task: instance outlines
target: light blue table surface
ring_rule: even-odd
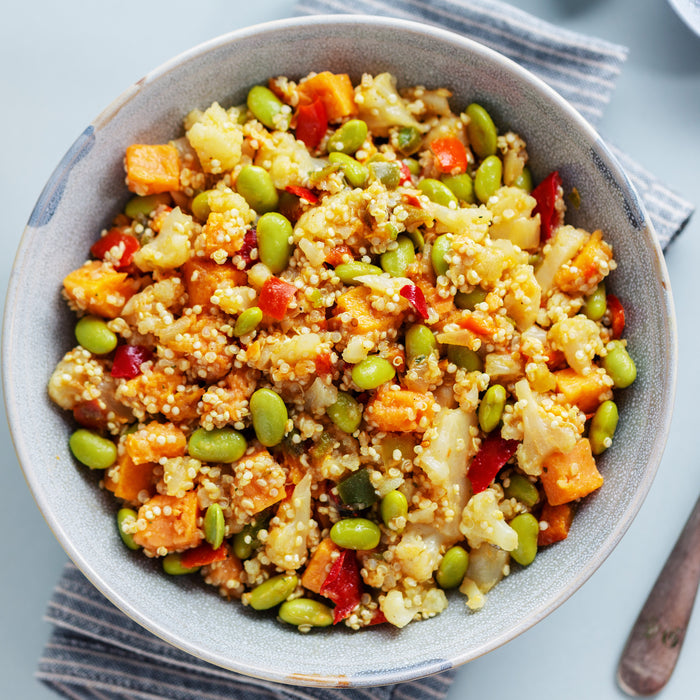
[[[263,0],[259,2],[128,0],[117,3],[38,0],[26,3],[4,2],[0,27],[0,194],[5,220],[0,238],[0,289],[4,298],[15,251],[33,205],[52,170],[79,133],[113,98],[141,76],[175,54],[226,31],[292,14],[293,0]],[[679,338],[679,378],[675,415],[665,455],[651,492],[622,542],[581,590],[537,626],[500,649],[461,668],[448,699],[517,697],[521,700],[624,698],[615,685],[615,670],[626,636],[700,490],[698,417],[695,402],[700,393],[698,299],[700,256],[700,211],[666,254],[676,303]],[[629,46],[630,53],[600,131],[700,208],[700,39],[687,28],[664,0],[513,0],[514,5],[568,28],[592,34]],[[41,616],[67,558],[35,506],[16,459],[5,420],[0,420],[3,485],[0,510],[0,698],[38,700],[56,697],[32,677],[50,629]],[[700,612],[696,610],[676,672],[662,694],[663,698],[700,698],[697,672],[700,659]]]

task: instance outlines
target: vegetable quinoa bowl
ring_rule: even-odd
[[[382,18],[318,17],[252,27],[193,49],[141,80],[85,130],[48,183],[32,215],[17,257],[6,306],[3,367],[8,410],[17,452],[39,506],[66,551],[99,590],[144,627],[206,661],[252,676],[301,685],[374,686],[419,677],[468,661],[516,636],[554,609],[591,575],[621,538],[651,485],[669,426],[675,378],[675,333],[670,289],[658,244],[630,183],[592,129],[552,91],[501,55],[442,30]]]

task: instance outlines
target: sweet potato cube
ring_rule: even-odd
[[[407,390],[394,390],[383,384],[375,393],[368,403],[364,414],[368,422],[385,432],[424,432],[432,421],[435,412],[432,398],[421,393]]]
[[[327,119],[331,122],[338,121],[346,117],[355,116],[358,112],[357,106],[354,99],[354,89],[348,74],[334,74],[328,71],[324,71],[302,82],[299,86],[299,93],[310,102],[320,99],[325,107]]]
[[[118,458],[114,476],[107,475],[104,481],[105,488],[113,492],[115,497],[131,503],[138,503],[139,492],[146,491],[151,495],[155,492],[153,470],[155,465],[149,462],[135,463],[125,451]]]
[[[264,447],[252,453],[244,455],[236,464],[234,468],[234,480],[231,487],[232,504],[249,515],[254,515],[285,498],[286,494],[285,486],[287,479],[287,472],[270,454]]]
[[[301,580],[302,585],[307,589],[320,595],[321,588],[327,577],[334,560],[334,554],[341,550],[329,537],[323,539],[317,547],[307,565]]]
[[[129,190],[141,196],[179,190],[179,184],[180,164],[177,149],[171,144],[148,145],[144,144],[132,144],[127,148],[125,159],[126,179]]]
[[[181,498],[165,495],[156,495],[140,508],[138,514],[139,520],[143,518],[147,524],[145,530],[138,530],[133,536],[136,543],[148,550],[155,552],[162,547],[169,551],[180,551],[197,546],[203,538],[197,527],[198,507],[197,495],[195,491],[189,491]]]
[[[612,398],[612,391],[610,386],[605,383],[606,374],[594,370],[584,377],[571,368],[567,368],[554,372],[557,385],[557,391],[563,394],[568,403],[578,406],[584,413],[589,414],[595,411],[602,402]]]
[[[343,325],[349,328],[355,334],[365,334],[380,330],[388,330],[395,323],[401,323],[401,315],[392,316],[381,312],[371,306],[370,289],[361,285],[350,289],[337,299],[335,310],[336,318],[342,314],[348,314],[350,318],[349,322]]]
[[[142,464],[146,462],[157,462],[163,457],[167,458],[181,456],[185,454],[187,440],[183,431],[172,423],[161,423],[153,421],[125,438],[125,449],[135,464]]]
[[[587,495],[601,486],[604,480],[597,467],[591,448],[589,440],[585,438],[581,438],[569,453],[554,453],[545,460],[540,478],[549,504],[553,506],[571,502]]]
[[[556,274],[554,282],[562,291],[573,294],[581,292],[590,293],[609,272],[608,263],[613,259],[612,248],[602,238],[601,230],[595,230],[581,250],[568,265],[563,265]]]
[[[539,531],[538,540],[538,546],[544,546],[549,545],[567,538],[573,517],[573,508],[571,504],[567,503],[554,506],[545,501],[540,517],[540,522],[547,522],[547,528]]]
[[[183,278],[188,297],[188,306],[200,305],[204,311],[213,306],[210,300],[217,288],[230,288],[247,285],[247,276],[245,272],[236,268],[229,263],[219,264],[211,260],[205,259],[190,258],[183,266]]]
[[[138,283],[125,272],[117,272],[111,264],[100,261],[89,261],[66,276],[63,281],[64,291],[68,298],[81,310],[106,318],[116,318],[126,303],[137,291]]]

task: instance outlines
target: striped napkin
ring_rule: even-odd
[[[147,632],[107,601],[72,564],[68,564],[55,590],[45,618],[55,626],[38,667],[36,677],[65,697],[83,700],[124,700],[135,698],[154,700],[313,700],[322,698],[333,700],[405,700],[429,697],[438,700],[446,696],[455,671],[400,685],[360,689],[324,689],[284,686],[246,677],[215,667],[171,646]],[[610,98],[627,55],[627,48],[564,30],[495,0],[392,0],[391,4],[376,0],[354,0],[353,9],[356,13],[379,14],[426,22],[460,32],[510,57],[545,80],[596,127]],[[663,248],[680,232],[693,211],[693,207],[616,149],[615,153],[643,199]],[[345,0],[301,0],[296,7],[299,14],[345,13]]]

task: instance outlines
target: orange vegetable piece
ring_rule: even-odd
[[[471,331],[476,334],[482,336],[490,337],[494,335],[497,329],[495,324],[492,318],[482,312],[464,312],[462,316],[457,320],[457,324],[461,327]]]
[[[552,454],[545,460],[540,478],[549,504],[555,506],[570,502],[585,496],[602,486],[604,480],[597,467],[591,448],[589,440],[585,438],[581,438],[570,452],[565,454],[559,453]]]
[[[350,316],[347,326],[351,329],[354,334],[364,334],[380,330],[387,330],[401,323],[404,314],[387,314],[379,311],[371,306],[371,290],[363,286],[355,286],[344,293],[337,299],[334,313],[336,317],[346,313]]]
[[[608,263],[613,259],[612,248],[602,238],[601,230],[595,230],[581,250],[568,265],[563,265],[555,276],[554,283],[563,291],[569,293],[588,292],[593,291],[598,284],[609,272]]]
[[[334,74],[328,71],[324,71],[300,83],[298,90],[302,98],[310,104],[317,99],[321,100],[324,106],[328,122],[338,121],[346,117],[354,116],[359,112],[354,99],[354,89],[348,74]]]
[[[154,552],[163,547],[169,551],[180,551],[198,546],[203,536],[197,527],[198,509],[197,495],[195,491],[189,491],[181,498],[165,495],[156,495],[140,508],[138,512],[139,521],[142,517],[147,523],[146,530],[138,530],[133,536],[135,542],[146,549]]]
[[[64,290],[69,299],[80,309],[105,318],[116,318],[130,297],[137,291],[138,283],[135,279],[129,277],[126,272],[117,272],[111,263],[105,263],[101,261],[89,261],[66,276],[63,281]]]
[[[244,585],[241,581],[244,570],[243,566],[239,558],[224,546],[227,550],[225,559],[211,563],[205,576],[205,582],[210,585],[218,586],[221,594],[227,597],[240,598],[244,590]]]
[[[148,145],[144,144],[132,144],[126,149],[125,164],[127,185],[130,191],[142,196],[178,190],[179,186],[180,163],[177,149],[171,144]]]
[[[586,414],[593,413],[603,401],[612,398],[612,388],[605,383],[605,375],[593,369],[587,376],[579,375],[573,368],[566,368],[553,373],[557,383],[557,391],[563,394],[567,402],[577,406]]]
[[[205,542],[196,547],[187,550],[181,556],[181,563],[186,568],[191,568],[209,565],[215,562],[225,560],[227,555],[226,545],[221,546],[215,550],[209,543]]]
[[[351,248],[345,244],[340,244],[342,245],[335,246],[328,254],[325,259],[326,262],[335,267],[344,262],[345,262],[345,256],[349,256],[350,259],[355,259]]]
[[[205,312],[213,306],[210,300],[217,288],[230,288],[247,284],[247,276],[245,271],[239,270],[230,263],[218,264],[211,260],[205,259],[191,258],[182,266],[183,274],[183,279],[188,297],[188,306],[200,305]]]
[[[466,172],[467,166],[467,155],[465,146],[460,139],[455,136],[448,136],[434,139],[430,144],[430,148],[433,153],[436,167],[443,173],[453,174],[457,174]]]
[[[619,339],[623,334],[625,326],[625,311],[623,306],[618,297],[612,294],[608,294],[606,297],[606,303],[611,319],[611,330],[613,339]]]
[[[322,586],[327,577],[334,560],[334,553],[340,552],[340,548],[328,537],[323,539],[317,547],[307,565],[301,580],[301,584],[307,589],[319,594]]]
[[[549,545],[567,538],[573,518],[573,507],[568,503],[558,505],[554,506],[546,502],[544,503],[540,517],[540,521],[546,522],[549,526],[544,530],[540,530],[538,537],[538,546],[544,546]]]
[[[138,503],[138,496],[141,491],[146,491],[151,495],[155,492],[153,470],[154,464],[145,462],[136,464],[127,453],[123,452],[118,457],[115,479],[107,475],[104,480],[104,487],[113,493],[115,497],[133,503]]]
[[[390,388],[385,384],[378,388],[366,406],[364,415],[366,419],[380,430],[387,432],[424,432],[432,421],[435,412],[432,397],[421,393],[402,389],[396,390]]]
[[[148,462],[158,462],[161,457],[170,458],[184,455],[187,442],[184,432],[172,423],[160,423],[154,420],[144,427],[126,436],[125,441],[125,449],[135,464],[142,464]]]
[[[236,464],[234,468],[234,479],[231,489],[232,505],[243,510],[247,514],[252,516],[264,510],[270,506],[284,499],[286,495],[285,486],[287,479],[287,472],[270,454],[267,449],[262,448],[252,453],[244,455]]]

